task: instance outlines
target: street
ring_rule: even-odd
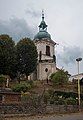
[[[5,119],[3,120],[83,120],[83,113],[69,113],[71,114],[66,114],[62,115],[64,114],[56,115],[58,114],[52,115],[48,115],[42,116],[44,115],[40,116],[17,116],[9,117],[5,117]],[[4,118],[0,119],[2,120]]]
[[[83,113],[76,113],[78,114],[74,113],[76,114],[64,115],[56,115],[44,117],[33,118],[29,119],[23,119],[26,120],[83,120]]]

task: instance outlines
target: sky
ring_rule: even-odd
[[[48,26],[48,32],[50,33],[52,40],[54,40],[57,44],[57,46],[55,48],[55,53],[57,61],[56,64],[58,68],[66,70],[72,75],[77,74],[78,72],[78,68],[76,60],[76,58],[80,58],[79,57],[83,58],[83,15],[83,0],[0,0],[0,34],[7,34],[11,36],[12,38],[16,43],[21,39],[25,37],[30,37],[32,40],[34,37],[36,33],[37,35],[38,30],[38,26],[41,21],[42,8],[44,10],[44,14],[46,23]],[[83,73],[83,60],[79,62],[79,67],[80,73]]]

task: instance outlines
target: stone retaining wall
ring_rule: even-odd
[[[70,112],[74,112],[78,111],[78,106],[74,106],[70,105],[71,106],[57,105],[45,105],[45,104],[38,106],[32,106],[28,104],[24,103],[25,104],[19,103],[20,104],[16,103],[14,104],[0,104],[0,114],[31,114],[29,115],[35,114],[39,114],[54,113],[59,113]],[[83,108],[80,109],[83,111]]]

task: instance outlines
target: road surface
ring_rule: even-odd
[[[17,117],[15,116],[3,119],[4,120],[83,120],[83,113],[74,113],[70,114],[66,114],[62,115],[64,114],[60,115],[55,115],[57,114],[53,115],[39,116],[21,116]],[[1,118],[1,120],[2,120],[2,119]]]
[[[76,114],[64,115],[56,115],[44,117],[35,118],[27,119],[23,119],[26,120],[83,120],[83,113],[76,113],[78,114],[74,113]]]

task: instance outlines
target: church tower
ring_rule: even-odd
[[[37,70],[36,73],[37,76],[36,77],[37,80],[44,80],[49,79],[49,77],[51,74],[56,72],[56,60],[55,51],[55,47],[56,43],[51,39],[51,35],[47,32],[47,25],[44,20],[44,14],[42,10],[42,20],[39,26],[39,31],[34,37],[34,41],[37,48],[38,56]]]

